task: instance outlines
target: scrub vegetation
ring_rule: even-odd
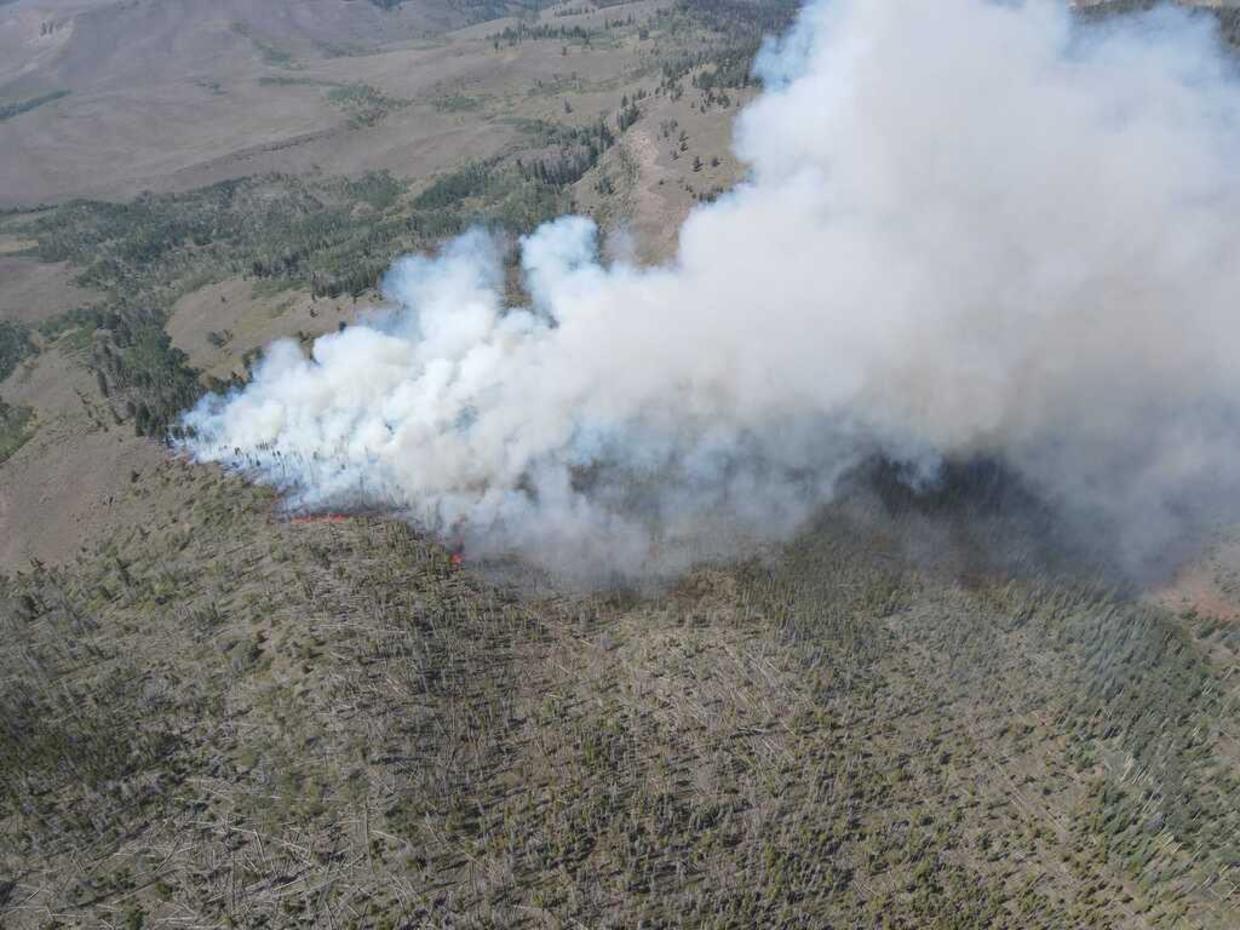
[[[454,567],[446,552],[397,523],[371,518],[283,521],[267,493],[172,462],[129,493],[164,496],[166,507],[150,525],[130,527],[79,564],[55,570],[39,565],[5,581],[0,690],[0,867],[8,876],[8,913],[31,925],[143,919],[238,925],[535,926],[566,920],[588,926],[1194,926],[1234,926],[1235,900],[1228,878],[1240,835],[1240,788],[1234,760],[1236,632],[1128,601],[1090,586],[1034,579],[961,581],[907,564],[887,541],[905,517],[840,508],[769,560],[695,571],[667,592],[581,595],[529,593]]]
[[[1240,920],[1240,625],[1224,614],[1161,607],[1066,568],[927,564],[906,545],[961,503],[846,497],[794,540],[745,562],[707,566],[651,590],[564,591],[515,564],[456,564],[448,551],[398,520],[369,515],[289,516],[272,493],[157,451],[202,392],[229,386],[199,372],[168,332],[176,302],[232,281],[270,322],[298,294],[313,308],[341,298],[371,299],[391,259],[482,224],[515,236],[569,209],[670,230],[691,204],[719,196],[743,171],[727,155],[728,124],[758,83],[749,67],[763,35],[786,27],[796,4],[734,0],[512,6],[486,1],[451,6],[454,21],[496,23],[423,39],[493,66],[536,48],[542,64],[513,93],[446,79],[421,99],[343,60],[370,63],[365,49],[338,53],[328,77],[312,70],[306,46],[239,24],[263,92],[301,94],[328,109],[336,139],[391,132],[424,114],[463,134],[437,170],[407,175],[382,167],[343,173],[301,165],[122,196],[23,205],[0,214],[0,254],[69,266],[96,300],[36,322],[0,321],[0,529],[8,502],[31,499],[51,513],[73,489],[30,494],[43,463],[81,455],[81,439],[150,455],[107,486],[105,531],[74,538],[61,559],[28,558],[0,572],[0,927],[454,927],[1234,928]],[[87,385],[57,413],[32,393],[30,371],[53,356]],[[7,127],[47,117],[59,92],[0,106]],[[202,321],[211,347],[225,351],[246,320]],[[370,0],[368,15],[401,16],[400,0]],[[475,147],[477,127],[503,131],[502,145]]]

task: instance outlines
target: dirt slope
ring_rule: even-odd
[[[142,520],[149,506],[143,499],[128,496],[128,505],[119,505],[130,485],[165,462],[166,453],[158,443],[135,436],[130,425],[117,425],[98,395],[93,376],[77,361],[54,348],[21,365],[0,387],[0,395],[10,404],[33,407],[35,435],[0,467],[0,572],[29,568],[32,558],[50,564],[66,563],[91,548],[119,526]]]

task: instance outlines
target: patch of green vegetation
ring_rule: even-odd
[[[406,107],[412,101],[387,95],[370,85],[361,82],[343,83],[310,78],[293,77],[276,75],[260,77],[259,83],[268,86],[301,86],[326,88],[326,100],[349,115],[350,124],[356,128],[375,125],[396,110]]]
[[[202,390],[197,371],[189,366],[187,357],[172,344],[164,329],[163,312],[136,306],[79,308],[46,321],[40,327],[41,335],[61,348],[77,354],[95,374],[100,393],[111,405],[118,418],[128,418],[139,435],[163,436],[173,431],[179,414],[199,397]]]
[[[572,182],[566,174],[553,178],[549,175],[541,175],[532,167],[519,160],[514,165],[495,162],[470,162],[456,171],[438,177],[413,200],[414,211],[407,222],[421,235],[432,239],[455,234],[472,225],[495,226],[516,231],[524,231],[562,214],[570,206],[565,188]]]
[[[506,26],[500,31],[486,37],[497,50],[502,45],[511,47],[527,41],[552,40],[589,47],[604,36],[602,32],[590,30],[580,25],[556,25],[549,23],[527,23],[520,20],[514,25]]]
[[[677,100],[684,94],[684,79],[692,75],[692,84],[701,90],[705,107],[730,105],[732,101],[723,91],[758,85],[758,80],[751,70],[754,57],[766,36],[782,33],[787,29],[800,6],[795,0],[776,0],[764,3],[752,3],[745,0],[680,0],[673,6],[659,8],[638,29],[639,37],[656,39],[661,47],[657,60],[660,81],[656,92]]]
[[[374,278],[361,285],[356,268],[372,256],[386,263],[402,246],[400,221],[394,217],[357,212],[357,206],[392,205],[404,186],[385,174],[315,182],[280,176],[229,181],[179,194],[147,196],[122,204],[78,200],[42,214],[24,230],[37,241],[37,254],[73,262],[83,268],[80,279],[104,291],[117,306],[168,306],[190,287],[240,274],[316,284],[345,276],[364,290]]]
[[[484,103],[480,97],[456,93],[444,95],[433,98],[432,105],[438,112],[471,112],[480,109]]]
[[[672,19],[683,18],[692,27],[708,30],[723,40],[717,44],[729,50],[761,40],[763,36],[781,34],[788,29],[802,5],[796,0],[768,0],[759,4],[745,0],[677,0],[675,7],[660,14]]]
[[[518,125],[538,149],[538,155],[517,159],[517,167],[524,178],[553,186],[568,186],[579,180],[597,163],[600,156],[614,145],[616,136],[605,120],[587,126],[567,126],[535,120],[522,120]]]
[[[259,84],[266,86],[301,86],[324,87],[340,87],[339,83],[310,78],[285,76],[286,75],[265,75],[259,78]]]
[[[70,91],[62,89],[24,100],[5,104],[0,102],[0,121],[4,121],[70,95]]]
[[[23,406],[13,406],[0,399],[0,463],[4,462],[26,443],[33,434],[33,410]]]
[[[24,324],[13,321],[0,320],[0,382],[8,377],[22,360],[34,352],[34,345],[31,340],[29,328]]]
[[[458,170],[438,177],[414,199],[413,206],[418,209],[439,209],[450,206],[454,206],[468,199],[482,197],[491,189],[495,182],[495,167],[493,163],[473,162]]]
[[[98,308],[89,307],[71,310],[46,320],[39,324],[38,330],[41,336],[50,342],[60,340],[62,345],[72,350],[81,351],[89,350],[96,330],[105,324],[109,314]]]
[[[359,203],[368,205],[373,209],[380,212],[386,211],[394,207],[406,189],[406,184],[392,176],[387,170],[375,172],[369,172],[359,178],[342,180],[342,188],[345,196]]]
[[[327,94],[327,98],[331,103],[349,114],[351,125],[358,127],[375,125],[395,110],[408,106],[409,101],[387,95],[372,86],[362,83],[352,83],[333,87]]]
[[[337,58],[363,56],[369,53],[370,49],[362,44],[342,42],[328,42],[316,40],[315,45],[327,58]]]
[[[163,317],[159,313],[130,311],[121,315],[109,329],[109,340],[96,344],[92,365],[98,373],[105,395],[124,399],[124,408],[139,435],[162,436],[174,430],[178,416],[197,400],[202,391],[197,371],[190,367],[186,355],[173,346],[163,327]]]

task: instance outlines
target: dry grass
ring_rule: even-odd
[[[315,298],[304,289],[296,287],[264,288],[244,279],[234,278],[216,284],[206,285],[183,297],[174,304],[166,326],[174,345],[186,352],[190,364],[207,375],[223,380],[245,373],[245,358],[278,338],[311,338],[336,329],[341,322],[352,321],[358,308],[378,303],[377,295],[357,301],[351,298]]]
[[[92,303],[99,298],[98,294],[74,284],[75,271],[66,263],[43,263],[27,258],[7,256],[0,250],[0,320],[13,320],[29,323],[42,321],[65,311]]]

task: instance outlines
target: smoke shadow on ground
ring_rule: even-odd
[[[1046,582],[1107,591],[1128,599],[1164,583],[1204,548],[1207,534],[1186,530],[1139,564],[1124,556],[1117,527],[1071,511],[1039,494],[1019,473],[992,456],[942,462],[932,477],[908,464],[876,455],[843,475],[833,501],[821,507],[791,540],[737,542],[731,557],[705,557],[686,566],[682,557],[669,561],[669,572],[660,573],[655,559],[650,575],[615,574],[561,575],[521,553],[465,555],[463,567],[523,597],[543,597],[581,591],[640,599],[662,597],[700,569],[750,565],[771,568],[809,546],[833,539],[897,571],[925,572],[940,579],[969,587],[1007,580]],[[458,541],[442,539],[448,550],[459,549]]]
[[[1118,538],[1122,528],[1073,510],[1040,494],[1020,474],[995,457],[979,457],[944,462],[931,480],[892,460],[876,457],[856,468],[843,479],[836,500],[826,508],[837,527],[841,518],[856,531],[869,533],[902,562],[948,576],[964,584],[1004,578],[1098,585],[1129,596],[1164,582],[1205,545],[1188,526],[1135,564]],[[819,530],[828,525],[821,516],[814,521]]]

